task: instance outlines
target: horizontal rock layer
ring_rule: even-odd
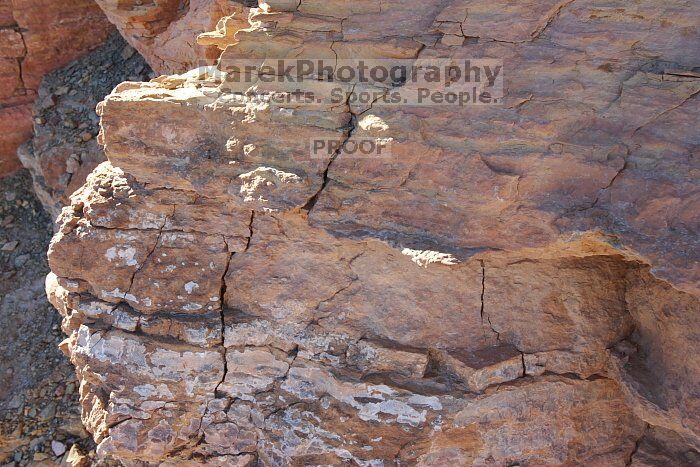
[[[695,141],[698,85],[689,51],[695,48],[691,31],[698,14],[683,2],[669,3],[663,12],[652,0],[636,4],[584,2],[520,4],[496,11],[490,3],[458,0],[356,2],[270,0],[250,10],[247,28],[226,17],[199,41],[222,50],[219,72],[208,70],[118,86],[99,107],[101,138],[109,162],[100,165],[63,211],[49,253],[48,295],[64,317],[64,347],[80,377],[83,420],[99,444],[99,454],[130,462],[228,465],[658,465],[697,462],[700,443],[697,349],[698,290]],[[418,59],[442,57],[504,60],[504,105],[448,107],[321,101],[279,104],[263,98],[308,91],[323,96],[333,86],[358,90],[362,84],[256,82],[241,88],[226,78],[226,67],[239,61],[290,58]],[[391,140],[391,158],[357,159],[342,148],[323,157],[309,157],[309,139],[361,140]]]

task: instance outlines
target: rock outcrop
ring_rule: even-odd
[[[101,138],[108,160],[97,168],[63,211],[49,253],[47,293],[61,314],[68,339],[61,345],[77,369],[85,425],[99,444],[97,453],[129,462],[225,465],[680,465],[697,463],[700,443],[698,300],[697,96],[700,84],[695,68],[698,11],[685,1],[600,4],[592,1],[520,3],[497,9],[489,2],[461,0],[303,1],[269,0],[250,12],[248,27],[236,30],[225,18],[201,40],[222,50],[219,68],[118,86],[100,105]],[[500,59],[505,71],[501,105],[434,106],[388,103],[380,96],[410,87],[409,82],[332,83],[327,80],[237,82],[230,67],[244,60],[305,59],[364,59],[377,60]],[[355,158],[346,143],[323,155],[310,154],[310,140],[390,141],[391,156]],[[353,101],[353,94],[366,88],[379,96],[367,103]],[[351,92],[339,103],[326,93],[331,87]],[[320,99],[292,99],[308,92]]]
[[[47,73],[63,66],[98,46],[114,30],[93,0],[58,1],[54,0],[0,0],[0,177],[20,167],[16,152],[18,147],[32,135],[32,103],[35,99],[42,77]]]
[[[257,5],[257,0],[161,0],[151,1],[95,0],[100,6],[130,44],[136,48],[156,71],[162,74],[182,73],[197,67],[215,63],[219,53],[213,43],[197,44],[197,37],[201,34],[214,29],[222,18],[226,18],[226,23],[240,29],[248,26],[247,18],[250,6]],[[225,24],[221,23],[220,28],[225,28]]]
[[[55,219],[63,207],[70,203],[69,196],[84,184],[87,177],[98,164],[106,160],[103,150],[96,142],[99,126],[99,118],[95,111],[97,104],[122,81],[144,81],[153,77],[153,72],[140,55],[115,32],[101,46],[80,59],[45,76],[39,89],[38,96],[33,108],[33,137],[17,151],[22,163],[32,174],[34,190],[47,211]]]

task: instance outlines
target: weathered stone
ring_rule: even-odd
[[[219,67],[138,83],[123,83],[100,104],[100,141],[110,162],[100,165],[63,211],[50,251],[49,297],[64,316],[65,344],[82,382],[83,418],[99,444],[99,452],[127,462],[289,465],[625,465],[654,455],[675,466],[691,460],[700,446],[696,389],[700,370],[691,356],[697,354],[698,280],[694,161],[698,82],[689,55],[696,45],[688,27],[698,14],[682,1],[669,3],[665,13],[651,0],[630,6],[622,2],[601,6],[594,1],[510,5],[499,10],[486,2],[415,0],[275,2],[250,10],[249,28],[228,17],[200,41],[222,50]],[[503,105],[448,107],[331,100],[329,91],[388,90],[386,82],[336,84],[327,80],[237,83],[229,64],[294,57],[339,60],[364,57],[372,60],[500,58],[505,66]],[[390,158],[357,158],[344,147],[317,158],[309,153],[309,141],[315,138],[390,140]],[[174,21],[170,2],[121,6],[142,36],[156,37]],[[313,102],[273,99],[307,92],[321,97]],[[396,82],[391,86],[410,89],[413,84]]]
[[[213,64],[218,56],[218,51],[213,42],[203,42],[198,46],[197,39],[198,35],[214,29],[223,17],[228,17],[229,24],[234,20],[239,29],[248,26],[247,17],[252,2],[244,0],[169,0],[145,3],[132,1],[98,0],[96,2],[103,10],[111,22],[115,24],[127,41],[145,57],[155,71],[165,74],[182,73],[196,67]]]

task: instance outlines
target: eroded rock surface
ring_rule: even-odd
[[[114,29],[92,0],[59,1],[55,0],[0,0],[0,176],[21,167],[16,152],[18,147],[32,135],[32,103],[36,98],[40,83],[45,74],[63,66],[100,45]]]
[[[258,4],[255,0],[157,0],[140,1],[127,0],[95,0],[103,10],[111,22],[115,24],[126,40],[138,50],[155,70],[162,74],[181,73],[200,66],[214,63],[219,54],[214,42],[198,44],[196,39],[200,34],[214,30],[221,19],[226,17],[226,22],[237,30],[248,26],[247,19],[250,6]],[[225,29],[225,24],[221,23],[220,28]]]
[[[98,443],[98,453],[128,462],[224,465],[679,465],[697,462],[700,443],[698,340],[697,135],[697,11],[685,2],[600,5],[598,1],[523,3],[496,10],[491,3],[464,0],[316,1],[271,0],[249,11],[250,24],[240,30],[227,18],[201,40],[222,50],[221,68],[240,59],[313,58],[501,58],[506,68],[504,105],[453,107],[318,102],[278,104],[263,97],[309,90],[323,96],[328,82],[281,83],[257,82],[242,89],[220,73],[198,72],[121,85],[100,105],[102,143],[109,161],[100,165],[63,211],[49,253],[48,296],[63,316],[64,348],[81,379],[82,419]],[[311,138],[391,139],[392,158],[355,158],[342,149],[325,157],[308,157]]]

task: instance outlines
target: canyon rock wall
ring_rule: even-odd
[[[49,252],[48,296],[63,316],[64,349],[79,377],[83,421],[98,443],[98,454],[128,463],[232,465],[687,465],[700,462],[698,297],[697,94],[698,10],[686,1],[599,4],[595,1],[519,3],[501,9],[480,0],[268,1],[251,10],[245,28],[225,18],[199,41],[222,51],[219,68],[119,85],[100,105],[101,136],[108,160],[96,168],[62,213]],[[411,83],[331,83],[326,80],[236,82],[229,66],[244,60],[292,59],[363,59],[501,59],[504,67],[504,102],[488,106],[391,105],[378,98],[366,103],[328,99],[330,87],[388,93]],[[392,142],[390,158],[355,158],[344,145],[320,158],[310,156],[309,141],[327,138],[353,142],[365,138]],[[311,92],[320,100],[276,99]]]
[[[63,66],[98,46],[114,30],[93,0],[58,1],[54,0],[0,0],[0,176],[21,167],[16,152],[18,147],[32,135],[32,104],[36,97],[42,77],[47,73]]]

